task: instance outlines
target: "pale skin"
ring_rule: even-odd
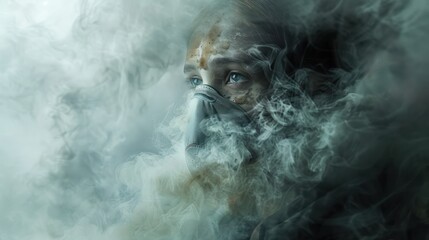
[[[250,111],[256,104],[261,95],[268,87],[269,83],[260,70],[252,66],[252,59],[245,51],[251,47],[250,43],[245,44],[242,42],[247,42],[246,36],[240,35],[240,29],[235,25],[225,26],[218,22],[216,23],[206,32],[195,34],[191,39],[188,49],[184,71],[187,80],[193,88],[201,84],[206,84],[211,86],[217,90],[221,95],[240,106],[246,111]]]

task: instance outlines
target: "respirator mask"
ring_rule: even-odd
[[[220,94],[217,90],[210,86],[205,84],[202,84],[197,86],[189,105],[190,109],[190,117],[186,131],[185,137],[186,155],[187,166],[191,173],[193,173],[204,167],[207,163],[206,159],[201,159],[201,151],[205,150],[206,144],[210,137],[204,124],[211,123],[230,123],[239,128],[243,128],[249,125],[251,121],[245,110]],[[247,160],[252,158],[250,152],[246,149],[249,154],[245,157]]]

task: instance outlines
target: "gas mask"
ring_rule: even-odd
[[[205,84],[196,86],[194,95],[190,102],[190,112],[191,114],[187,128],[185,137],[186,151],[186,159],[188,167],[191,173],[193,173],[197,171],[207,163],[200,159],[199,158],[199,152],[204,149],[206,143],[209,137],[202,128],[203,121],[211,120],[230,123],[240,127],[244,127],[250,124],[250,119],[246,113],[241,107],[224,97],[216,90],[212,87]]]

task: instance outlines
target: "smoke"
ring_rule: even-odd
[[[168,121],[175,109],[182,105],[185,88],[182,79],[182,72],[186,29],[202,5],[203,1],[166,1],[159,3],[148,1],[1,1],[0,60],[2,90],[0,95],[1,129],[1,198],[0,239],[122,239],[111,233],[114,225],[123,223],[139,197],[121,183],[118,169],[140,152],[158,152],[157,146],[168,145],[166,140],[153,134],[162,122]]]
[[[205,130],[213,135],[202,154],[206,162],[198,174],[191,176],[186,166],[183,137],[188,114],[187,103],[190,97],[182,76],[185,49],[189,27],[202,8],[213,1],[169,0],[158,3],[151,1],[106,1],[88,0],[31,2],[7,0],[0,2],[0,115],[1,162],[0,179],[0,239],[238,239],[249,236],[257,225],[262,222],[261,233],[269,239],[277,235],[294,236],[294,232],[311,227],[313,223],[329,217],[325,225],[334,226],[341,233],[351,231],[356,238],[374,239],[386,236],[407,227],[399,221],[413,214],[418,218],[427,220],[428,196],[424,174],[427,170],[427,128],[428,110],[426,105],[428,40],[428,5],[422,0],[393,2],[381,1],[347,5],[342,1],[332,1],[321,10],[311,0],[279,7],[294,13],[285,17],[293,29],[303,26],[309,30],[340,25],[344,27],[345,39],[340,58],[346,67],[321,75],[337,81],[326,83],[327,89],[335,88],[335,93],[309,97],[301,85],[315,71],[304,66],[294,73],[293,78],[271,57],[258,52],[258,46],[249,54],[262,61],[257,63],[273,70],[270,96],[261,100],[254,110],[254,126],[243,129],[227,123],[207,121]],[[363,25],[346,23],[338,13],[364,20]],[[381,172],[387,172],[383,188],[375,180]],[[322,211],[335,208],[342,214],[336,215]],[[257,158],[256,162],[247,163],[249,154]],[[277,57],[285,49],[272,49]],[[394,208],[396,202],[402,203],[402,208]],[[361,26],[354,31],[348,26]]]

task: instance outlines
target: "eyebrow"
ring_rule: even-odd
[[[251,58],[247,55],[236,55],[238,56],[230,57],[217,57],[213,59],[210,60],[208,65],[225,65],[233,63],[247,64],[251,63]],[[186,63],[184,67],[184,71],[185,73],[193,71],[195,71],[197,68],[194,64],[190,63]]]

